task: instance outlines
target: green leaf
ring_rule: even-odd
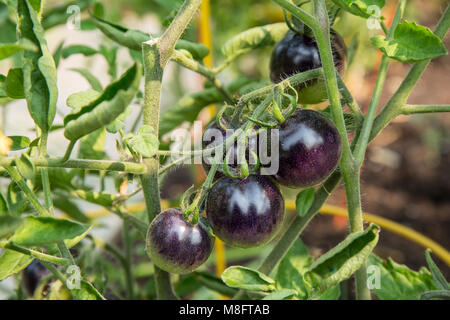
[[[147,41],[150,39],[150,35],[138,30],[130,30],[121,26],[108,22],[96,16],[91,15],[92,21],[97,27],[102,32],[108,37],[117,43],[130,49],[141,52],[142,48],[142,43]],[[209,54],[209,49],[203,44],[191,42],[186,40],[180,39],[176,44],[175,49],[179,50],[183,49],[191,53],[192,57],[196,60],[200,61]]]
[[[27,179],[31,179],[30,180],[34,178],[35,170],[34,165],[27,154],[26,153],[22,153],[20,157],[21,158],[16,158],[15,161],[16,167],[19,172],[23,178]]]
[[[142,125],[139,129],[136,136],[132,137],[128,141],[129,146],[137,153],[143,156],[148,158],[152,157],[156,154],[158,150],[159,144],[158,138],[156,136],[152,127],[147,125]]]
[[[319,296],[332,287],[347,279],[357,270],[363,265],[378,241],[379,226],[371,224],[367,229],[361,232],[351,234],[344,240],[335,247],[317,259],[308,269],[304,276],[313,289],[312,298]]]
[[[2,193],[0,193],[0,215],[2,215],[2,216],[8,213],[8,206],[7,202]]]
[[[290,289],[281,289],[283,290],[275,291],[273,292],[268,295],[261,300],[283,300],[294,297],[297,295],[297,291]]]
[[[373,254],[369,256],[367,264],[368,270],[375,267],[380,276],[379,285],[372,288],[372,292],[381,300],[416,300],[420,299],[421,295],[428,291],[439,290],[438,284],[434,280],[430,272],[424,267],[423,267],[417,272],[410,269],[407,266],[398,264],[389,258],[384,260]]]
[[[0,239],[5,237],[13,233],[22,223],[22,219],[18,217],[10,216],[6,215],[4,216],[0,216]]]
[[[13,68],[8,71],[8,74],[5,81],[5,90],[7,95],[12,98],[16,99],[20,99],[25,98],[25,96],[23,84],[24,79],[23,78],[23,73],[21,68]]]
[[[56,77],[56,67],[52,56],[47,46],[42,26],[40,23],[38,16],[30,3],[24,0],[17,0],[18,4],[17,8],[18,14],[18,33],[21,39],[26,39],[30,41],[40,49],[37,52],[23,51],[22,57],[23,65],[23,85],[29,112],[34,121],[43,131],[47,132],[51,125],[55,116],[58,93]]]
[[[111,39],[116,42],[123,46],[127,47],[131,49],[141,51],[142,47],[142,43],[149,40],[150,36],[143,32],[136,30],[129,30],[123,27],[106,21],[98,17],[91,15],[92,22],[96,25],[98,29]]]
[[[130,107],[131,106],[127,107],[123,113],[116,118],[113,122],[106,126],[106,130],[111,133],[116,133],[125,126],[125,121],[131,113],[132,112],[132,108]]]
[[[15,151],[27,148],[30,144],[30,140],[28,137],[24,136],[7,136],[12,140],[12,144],[10,148],[11,151]]]
[[[24,222],[16,231],[14,235],[10,240],[20,245],[29,246],[33,246],[49,244],[64,240],[65,239],[71,239],[82,234],[87,230],[86,226],[79,223],[64,219],[60,219],[52,217],[43,217],[27,216]]]
[[[81,68],[73,68],[69,70],[71,70],[78,73],[86,79],[91,86],[95,91],[102,92],[103,90],[103,88],[100,82],[89,70]]]
[[[300,239],[297,239],[286,255],[281,261],[275,277],[277,290],[288,289],[292,289],[297,292],[296,296],[300,299],[307,299],[309,290],[308,285],[305,281],[303,274],[307,271],[309,266],[313,260],[309,254],[307,248]]]
[[[85,232],[80,235],[75,237],[76,238],[69,239],[65,239],[64,242],[66,244],[67,248],[71,248],[78,244],[80,241],[86,237],[93,227],[94,226],[89,226],[89,227]]]
[[[80,289],[75,289],[71,291],[74,296],[75,300],[106,300],[98,290],[89,282],[85,280],[81,280],[80,283]]]
[[[235,36],[226,42],[222,48],[222,52],[226,57],[227,59],[231,60],[254,49],[275,45],[278,42],[283,38],[288,30],[287,24],[283,22],[256,27],[247,30]]]
[[[76,196],[86,201],[103,206],[107,207],[112,206],[113,202],[117,200],[117,196],[115,195],[103,192],[93,192],[82,190],[74,190],[73,193]]]
[[[207,56],[209,55],[209,49],[204,44],[191,42],[186,40],[180,39],[176,44],[175,49],[178,50],[185,50],[189,52],[192,56],[192,58],[196,60],[201,61]]]
[[[126,109],[138,90],[141,76],[141,68],[135,64],[116,81],[110,84],[97,99],[67,115],[64,119],[65,130],[64,133],[65,137],[70,140],[76,140],[83,136],[92,132],[114,121]]]
[[[75,93],[72,94],[68,97],[66,102],[67,106],[68,106],[76,111],[82,108],[83,107],[87,106],[95,101],[101,96],[101,92],[92,89],[88,89],[88,90]]]
[[[184,122],[193,123],[197,118],[199,113],[206,107],[211,104],[223,101],[223,95],[215,88],[211,88],[201,91],[186,95],[179,100],[176,104],[162,111],[159,129],[159,135],[161,136],[171,131]],[[229,85],[228,84],[227,89],[230,93],[234,93],[240,88],[252,81],[246,78],[238,78]]]
[[[395,30],[393,40],[388,40],[383,36],[378,36],[371,38],[371,43],[378,48],[390,58],[403,62],[417,62],[442,56],[448,53],[440,38],[433,34],[431,30],[423,26],[418,25],[414,22],[402,21]]]
[[[105,128],[101,128],[83,137],[81,140],[79,148],[79,158],[84,159],[101,160],[106,158],[105,148],[106,136],[106,132]]]
[[[239,266],[233,266],[228,268],[222,273],[221,277],[225,284],[232,288],[236,288],[253,291],[272,291],[276,288],[274,287],[275,281],[269,277],[258,271],[250,268]]]
[[[385,0],[332,0],[335,5],[348,12],[354,15],[359,16],[364,18],[368,18],[380,11],[385,5]]]
[[[28,266],[32,262],[34,258],[27,255],[14,251],[6,249],[3,252],[0,257],[0,281],[4,280],[9,277],[19,272]]]
[[[427,263],[432,274],[433,278],[438,285],[439,285],[441,289],[446,290],[450,290],[450,288],[449,284],[442,273],[441,272],[438,267],[433,260],[431,256],[430,249],[427,249],[425,253]]]
[[[63,48],[62,53],[62,57],[65,59],[72,55],[79,54],[81,54],[85,56],[91,56],[100,52],[97,50],[88,46],[79,44],[74,44],[76,45],[71,45]]]
[[[305,216],[308,211],[310,208],[314,200],[314,195],[315,189],[313,188],[308,188],[298,193],[296,199],[296,208],[297,214],[301,217]]]
[[[81,211],[75,203],[66,197],[60,196],[58,196],[53,198],[53,202],[55,207],[60,210],[66,214],[72,219],[79,222],[84,223],[89,223],[90,219]]]
[[[0,60],[7,58],[22,50],[35,51],[37,50],[37,47],[31,42],[26,39],[21,39],[20,41],[13,43],[0,43]]]
[[[73,12],[68,12],[68,7],[75,5],[82,11],[88,7],[92,0],[76,0],[64,4],[60,6],[56,6],[51,8],[50,10],[46,10],[43,15],[42,20],[42,24],[45,29],[49,29],[57,25],[66,24],[70,16],[73,15]]]

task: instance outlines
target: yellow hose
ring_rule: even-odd
[[[391,220],[369,213],[363,213],[363,219],[367,222],[371,222],[375,223],[385,230],[387,230],[399,235],[425,248],[429,248],[437,256],[449,266],[450,266],[450,253],[443,247],[431,239],[412,229],[404,226]],[[325,204],[321,209],[319,213],[336,216],[347,217],[348,214],[346,209],[341,207]],[[100,210],[88,212],[87,216],[93,219],[108,215],[110,212],[105,209],[100,209]],[[128,206],[128,211],[132,213],[135,212],[139,212],[145,210],[145,206],[144,203],[139,203]],[[295,210],[295,201],[286,201],[286,209],[291,211]],[[168,203],[162,200],[162,206],[167,209]]]

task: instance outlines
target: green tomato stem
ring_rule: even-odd
[[[72,159],[65,161],[61,161],[61,158],[37,158],[31,160],[35,166],[39,167],[58,168],[72,168],[92,170],[119,171],[126,172],[134,174],[143,174],[147,171],[145,165],[139,163],[104,160],[94,160],[76,159]],[[14,166],[14,158],[2,157],[0,160],[0,166]]]
[[[152,39],[142,45],[144,68],[145,82],[143,116],[143,124],[151,126],[154,130],[155,134],[158,136],[160,107],[160,99],[163,73],[166,65],[174,51],[175,44],[185,30],[201,4],[201,0],[186,0],[173,21],[161,37],[157,39]],[[159,166],[159,158],[156,156],[152,158],[144,158],[143,161],[147,168],[147,172],[141,176],[141,182],[143,189],[145,201],[147,209],[148,220],[150,223],[161,210],[158,176]],[[157,298],[166,300],[177,298],[173,290],[170,279],[170,274],[162,270],[155,266],[155,276],[157,292]]]
[[[23,254],[31,256],[40,260],[50,262],[59,265],[64,266],[69,264],[70,260],[47,254],[35,250],[20,246],[11,241],[10,242],[2,243],[0,241],[0,247],[11,250],[19,252]]]
[[[354,153],[354,155],[359,169],[362,165],[369,140],[371,131],[375,117],[376,112],[379,102],[386,77],[389,63],[389,58],[387,55],[383,54],[371,100],[364,121],[360,136],[359,136]],[[388,40],[393,38],[395,30],[401,18],[402,18],[406,2],[405,0],[401,0],[398,4],[396,12],[390,29],[387,35]]]

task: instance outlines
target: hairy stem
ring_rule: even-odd
[[[131,162],[127,162],[104,160],[95,160],[73,159],[62,162],[59,160],[62,158],[36,158],[31,160],[34,165],[38,167],[49,168],[72,168],[94,170],[117,171],[126,172],[136,174],[142,174],[146,172],[146,168],[143,164]],[[4,157],[0,157],[0,166],[15,166],[14,158]]]
[[[364,120],[360,136],[359,136],[354,153],[359,169],[362,165],[369,140],[371,131],[375,117],[376,112],[379,102],[386,77],[389,63],[389,59],[387,55],[383,54],[378,73],[374,89],[367,113]],[[401,18],[402,18],[406,2],[405,0],[401,0],[398,4],[397,10],[387,36],[388,41],[393,38],[395,30]]]
[[[163,73],[166,65],[173,53],[175,45],[178,40],[186,28],[201,4],[201,0],[186,0],[180,9],[176,17],[161,37],[157,39],[152,39],[142,44],[144,67],[145,82],[144,97],[143,124],[152,127],[156,135],[158,135],[160,108],[160,99]],[[144,158],[143,161],[147,168],[147,172],[141,176],[141,182],[143,189],[149,223],[161,211],[160,196],[158,179],[159,163],[159,158],[156,156],[152,158]],[[176,299],[170,280],[170,274],[162,270],[155,266],[155,276],[158,299]]]

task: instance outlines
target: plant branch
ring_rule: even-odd
[[[371,100],[364,120],[362,129],[355,148],[354,155],[357,162],[358,170],[362,165],[369,140],[371,131],[384,84],[386,78],[389,61],[389,57],[385,54],[383,54]],[[389,40],[393,38],[395,30],[401,18],[402,18],[406,2],[405,0],[400,0],[390,29],[387,35],[387,39]]]
[[[433,113],[446,112],[450,112],[450,105],[405,105],[400,108],[400,114],[407,115],[423,113]]]
[[[174,52],[172,56],[172,60],[178,63],[184,67],[191,70],[196,72],[202,75],[206,78],[221,92],[225,99],[229,104],[234,104],[235,100],[229,92],[223,87],[222,83],[218,80],[214,71],[207,67],[197,61],[193,60],[189,58],[178,50],[174,50]]]
[[[144,68],[145,82],[143,116],[143,124],[151,126],[157,136],[159,127],[160,99],[163,73],[166,65],[173,53],[175,45],[193,17],[201,4],[201,0],[186,0],[180,9],[173,21],[161,37],[157,39],[152,39],[142,45]],[[160,196],[158,179],[159,163],[159,159],[157,156],[152,158],[144,158],[143,161],[147,168],[147,172],[140,177],[147,209],[148,221],[151,222],[156,215],[161,211]],[[162,270],[155,266],[155,276],[158,299],[176,299],[170,280],[170,274]]]
[[[47,254],[35,250],[20,246],[11,241],[4,243],[0,243],[0,247],[11,250],[19,252],[23,254],[31,256],[40,260],[50,262],[62,266],[70,264],[70,260]]]
[[[131,162],[127,162],[104,160],[95,160],[75,159],[71,159],[64,162],[59,158],[37,158],[31,160],[35,166],[40,167],[46,167],[53,168],[51,167],[64,168],[72,168],[94,170],[119,171],[131,173],[136,174],[143,174],[146,172],[146,168],[143,164]],[[4,157],[0,157],[0,166],[15,166],[14,158]]]

